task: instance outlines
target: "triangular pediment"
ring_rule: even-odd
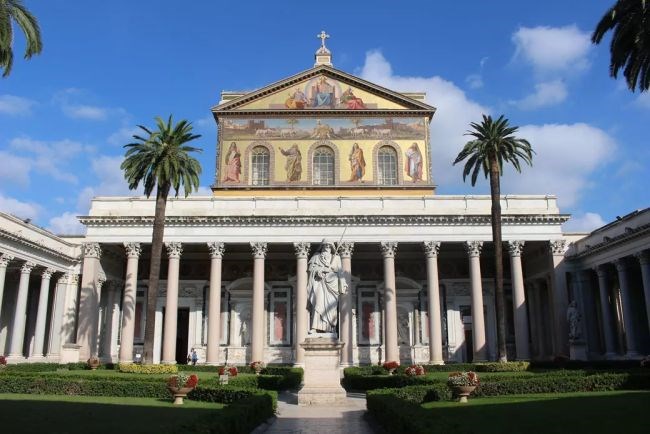
[[[249,92],[216,106],[212,109],[215,114],[229,112],[255,112],[284,111],[313,112],[332,111],[338,112],[347,111],[392,111],[419,112],[431,116],[435,112],[435,108],[415,99],[327,66],[319,66],[254,91]]]

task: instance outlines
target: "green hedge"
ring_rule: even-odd
[[[247,395],[241,394],[239,399],[232,402],[220,412],[214,412],[206,416],[201,417],[191,423],[178,426],[172,432],[176,434],[185,434],[189,432],[217,434],[246,434],[251,432],[259,425],[264,422],[275,414],[277,403],[277,393],[267,391],[263,392],[255,391]],[[228,397],[232,398],[233,394]]]
[[[70,363],[66,364],[50,363],[21,363],[17,364],[9,364],[2,370],[6,372],[55,372],[59,370],[86,370],[90,369],[86,363]],[[111,370],[115,369],[116,365],[110,363],[101,365],[96,369],[101,370]]]
[[[118,371],[126,373],[149,374],[174,374],[178,372],[178,368],[177,365],[146,364],[125,363],[120,363],[118,366]]]

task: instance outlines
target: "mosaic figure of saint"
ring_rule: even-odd
[[[335,95],[335,89],[333,85],[328,82],[325,76],[321,76],[318,81],[316,85],[312,87],[312,96],[313,100],[312,103],[313,107],[333,107]]]
[[[342,93],[340,100],[341,104],[345,104],[347,109],[355,110],[362,109],[366,108],[364,103],[362,99],[355,96],[350,86],[348,89]]]
[[[328,125],[323,123],[319,120],[317,120],[317,123],[310,138],[323,139],[329,139],[333,137],[334,133],[332,128]]]
[[[304,109],[308,101],[304,93],[300,88],[295,88],[293,92],[285,102],[285,106],[289,109]]]
[[[365,161],[363,151],[359,146],[358,143],[354,143],[351,151],[349,157],[351,168],[351,176],[349,180],[351,182],[357,181],[361,181],[365,173],[366,162]]]
[[[347,284],[344,277],[340,258],[333,243],[324,240],[318,252],[309,260],[308,269],[309,274],[307,287],[308,297],[308,309],[310,313],[310,334],[319,333],[336,333],[338,324],[338,303],[339,295],[347,292]]]
[[[418,146],[415,142],[406,150],[405,154],[406,158],[405,167],[406,174],[411,178],[413,182],[422,181],[422,174],[423,158]]]
[[[300,181],[301,177],[302,170],[301,153],[299,148],[297,144],[293,144],[289,149],[285,150],[280,147],[279,149],[282,154],[286,157],[285,167],[287,178],[287,182]]]
[[[224,177],[222,182],[240,182],[241,166],[241,154],[237,147],[236,142],[232,142],[228,149],[226,153],[225,160],[226,165]]]

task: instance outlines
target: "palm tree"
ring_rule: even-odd
[[[141,181],[148,198],[156,187],[156,198],[148,290],[147,295],[144,353],[144,363],[153,363],[153,351],[155,312],[160,273],[161,255],[163,244],[166,203],[170,189],[174,189],[177,197],[182,185],[186,197],[194,190],[198,190],[201,167],[199,161],[188,154],[202,150],[184,144],[201,137],[192,133],[192,124],[183,119],[174,126],[171,115],[166,123],[159,117],[155,117],[157,130],[153,131],[141,125],[138,126],[148,135],[144,137],[137,135],[132,136],[137,141],[124,146],[127,150],[121,166],[130,189],[137,189]]]
[[[471,130],[467,131],[465,135],[473,136],[474,140],[468,141],[453,163],[455,165],[466,159],[463,174],[463,181],[471,172],[471,185],[475,185],[481,169],[487,179],[489,174],[492,204],[491,211],[491,220],[495,259],[495,292],[497,316],[497,333],[499,361],[503,362],[507,361],[507,356],[505,336],[505,305],[503,285],[503,266],[500,194],[500,177],[503,173],[503,163],[510,163],[517,171],[521,172],[520,160],[532,166],[533,151],[530,144],[527,140],[513,136],[519,127],[508,125],[508,120],[502,115],[495,121],[489,116],[483,115],[482,123],[471,122]]]
[[[25,58],[28,59],[33,55],[38,54],[42,51],[42,44],[39,25],[36,19],[23,4],[22,0],[0,0],[0,69],[4,69],[2,76],[6,77],[10,74],[13,63],[13,46],[14,37],[13,20],[17,23],[26,37],[26,43]]]
[[[606,33],[612,30],[613,34],[610,49],[610,76],[616,78],[620,69],[622,70],[629,89],[634,91],[637,86],[641,92],[646,91],[650,88],[650,1],[644,0],[618,0],[602,17],[592,35],[592,42],[596,44],[600,43]]]

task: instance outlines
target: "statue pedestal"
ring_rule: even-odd
[[[298,405],[330,405],[343,404],[347,394],[340,384],[340,353],[344,344],[332,337],[307,337],[304,342],[299,345],[305,350],[304,363],[304,385],[298,393]]]
[[[570,340],[570,360],[588,360],[586,347],[586,343],[582,340]]]

